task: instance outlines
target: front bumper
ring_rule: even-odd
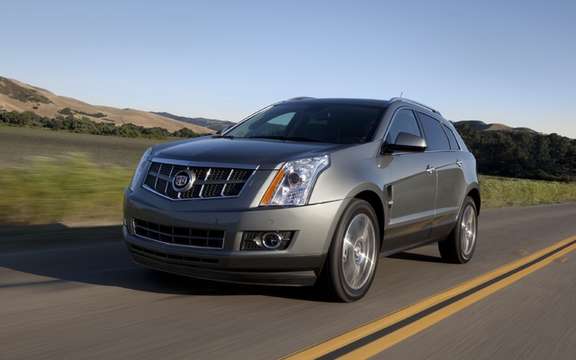
[[[225,231],[223,249],[201,248],[166,243],[138,236],[132,232],[130,226],[124,226],[124,236],[129,249],[135,261],[145,266],[163,271],[199,278],[228,282],[273,285],[313,285],[321,270],[339,218],[348,201],[344,200],[291,208],[259,208],[240,211],[202,210],[202,202],[174,202],[164,199],[158,200],[156,195],[145,191],[126,192],[125,203],[125,218],[128,225],[133,218],[172,226]],[[242,233],[246,231],[294,231],[294,235],[288,247],[284,250],[241,250]],[[225,204],[225,200],[218,200]]]

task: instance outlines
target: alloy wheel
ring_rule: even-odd
[[[348,226],[343,240],[341,262],[343,278],[347,286],[354,290],[359,290],[369,281],[375,268],[377,251],[376,246],[376,235],[374,225],[370,217],[363,213],[359,213],[353,217]]]
[[[469,205],[465,208],[463,215],[461,219],[460,228],[460,239],[462,255],[466,258],[469,258],[474,248],[476,242],[477,232],[477,218],[475,210],[473,206]]]

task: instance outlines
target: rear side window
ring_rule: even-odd
[[[450,143],[446,134],[441,125],[439,121],[425,114],[419,113],[425,136],[427,144],[427,151],[446,151],[450,150]]]
[[[403,132],[407,133],[421,137],[422,135],[418,125],[418,123],[414,114],[411,110],[403,109],[398,111],[395,115],[390,128],[388,134],[386,138],[386,143],[393,144],[396,140],[399,133]]]
[[[457,141],[455,136],[453,132],[448,126],[444,125],[443,126],[444,130],[447,135],[449,140],[450,148],[453,150],[458,150],[460,149]]]

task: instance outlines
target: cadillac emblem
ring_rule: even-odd
[[[191,189],[196,179],[196,175],[192,172],[188,170],[182,170],[173,175],[172,182],[172,188],[177,192],[183,192],[187,191]]]

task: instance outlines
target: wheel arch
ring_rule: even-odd
[[[481,198],[480,191],[479,187],[474,187],[470,189],[469,189],[467,193],[467,196],[471,197],[473,200],[476,206],[477,214],[480,214],[481,207],[482,203]]]
[[[376,186],[365,185],[356,189],[349,197],[359,199],[366,201],[371,205],[375,212],[377,217],[380,236],[380,247],[382,247],[383,242],[387,216],[387,211],[385,205],[385,200],[383,197],[382,191]]]

